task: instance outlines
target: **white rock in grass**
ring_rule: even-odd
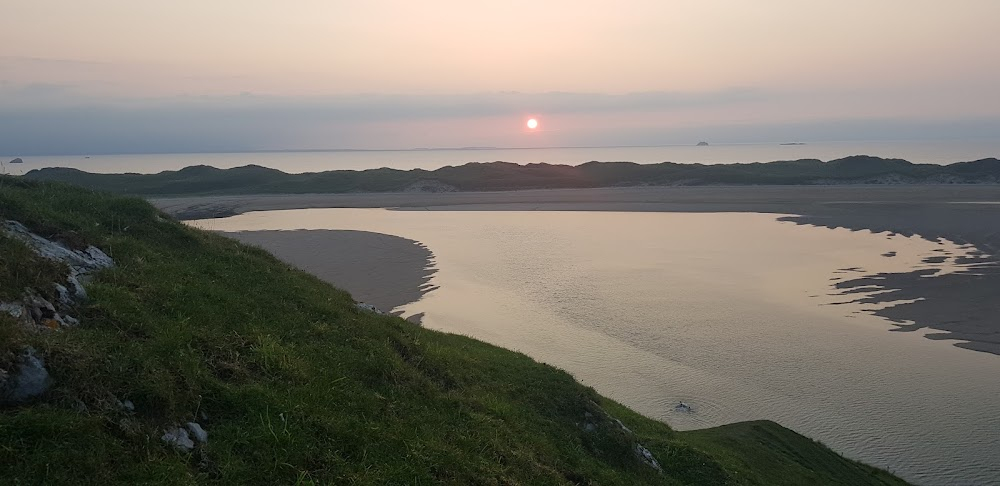
[[[71,274],[71,275],[67,277],[67,282],[74,294],[74,298],[80,301],[83,301],[87,299],[87,294],[81,282],[77,278],[77,277]]]
[[[165,442],[184,452],[188,452],[194,449],[195,445],[191,438],[190,438],[187,430],[180,427],[174,427],[170,429],[167,429],[161,439]]]
[[[657,470],[662,472],[662,468],[651,452],[646,448],[640,444],[636,443],[635,446],[635,453],[639,459],[649,466]]]
[[[69,266],[73,276],[86,276],[95,271],[114,266],[113,259],[96,247],[90,246],[83,250],[72,250],[63,245],[33,233],[20,223],[15,221],[8,220],[0,224],[0,229],[10,236],[18,239],[30,246],[38,255],[53,260],[62,262]]]
[[[386,314],[381,310],[375,306],[371,304],[367,304],[362,302],[358,302],[354,305],[360,310],[370,312],[377,314]]]
[[[25,317],[27,311],[24,306],[17,302],[4,303],[0,302],[0,312],[6,313],[19,320]]]
[[[186,425],[188,431],[193,438],[200,443],[205,444],[208,442],[208,434],[199,424],[192,422],[188,422]]]
[[[63,306],[72,306],[74,302],[73,301],[73,297],[70,291],[64,286],[60,284],[56,283],[55,287],[57,294],[59,303]]]

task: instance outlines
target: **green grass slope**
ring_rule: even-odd
[[[76,312],[82,323],[78,328],[48,332],[27,332],[9,317],[0,316],[0,357],[30,344],[44,356],[55,385],[46,395],[28,405],[0,408],[0,484],[848,484],[905,484],[887,473],[844,458],[817,443],[768,421],[677,434],[664,424],[643,417],[577,383],[569,374],[516,353],[468,338],[424,329],[397,318],[358,311],[349,295],[280,262],[265,252],[170,220],[144,201],[55,184],[0,177],[0,218],[18,220],[39,234],[74,245],[95,244],[114,258],[118,266],[101,272],[88,287],[90,298]],[[0,238],[0,300],[13,297],[26,285],[51,294],[46,282],[60,270],[30,254],[17,240]],[[209,443],[190,453],[178,452],[160,440],[166,426],[196,419],[209,432]],[[638,440],[664,465],[662,474],[640,461],[633,451]],[[136,404],[132,413],[117,404],[126,399]],[[635,433],[625,432],[611,417],[618,418]]]

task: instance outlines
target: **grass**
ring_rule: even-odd
[[[384,168],[365,170],[338,170],[312,173],[290,174],[273,169],[253,165],[226,169],[198,166],[152,174],[107,174],[89,173],[69,168],[49,168],[29,171],[24,177],[29,179],[71,182],[87,187],[125,194],[160,195],[255,194],[384,192],[400,192],[418,183],[433,181],[460,191],[496,191],[524,189],[609,187],[659,185],[750,184],[812,184],[877,182],[881,177],[895,177],[914,183],[962,182],[969,183],[996,183],[1000,178],[1000,160],[993,158],[947,165],[915,164],[899,159],[885,159],[868,156],[853,156],[827,162],[811,159],[742,164],[696,164],[678,163],[638,164],[626,162],[589,162],[576,166],[545,164],[521,165],[503,162],[473,163],[430,170],[419,169],[403,170]]]
[[[32,345],[44,355],[55,385],[39,402],[0,410],[0,477],[5,484],[832,484],[905,484],[887,473],[847,460],[819,444],[768,421],[679,434],[662,423],[641,416],[583,386],[566,373],[519,354],[465,337],[426,330],[396,318],[357,311],[348,294],[276,260],[264,251],[185,226],[160,214],[147,202],[55,184],[0,177],[0,218],[17,220],[40,233],[75,245],[94,244],[111,254],[118,266],[100,273],[87,288],[91,299],[79,308],[80,328],[61,332],[19,333],[11,319],[0,320],[0,340]],[[24,285],[44,287],[52,269],[11,242],[1,240],[0,292],[17,293]],[[195,420],[211,434],[208,444],[192,453],[177,452],[159,440],[165,426]],[[650,449],[664,466],[662,474],[639,461],[632,451],[637,440]],[[622,420],[636,434],[627,434],[607,418],[604,411]],[[118,405],[125,399],[135,403],[134,414]],[[587,420],[598,422],[594,431],[583,430]]]

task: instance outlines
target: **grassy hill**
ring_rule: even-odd
[[[30,179],[68,182],[91,188],[127,194],[157,195],[305,193],[393,192],[411,190],[480,191],[555,188],[577,188],[652,185],[763,184],[874,184],[899,183],[1000,183],[1000,160],[994,158],[948,165],[914,164],[904,160],[862,156],[856,156],[825,162],[813,159],[743,164],[638,164],[627,162],[590,162],[577,166],[542,164],[519,165],[505,162],[475,163],[445,167],[431,171],[422,169],[402,170],[384,168],[360,171],[344,170],[299,174],[289,174],[273,169],[252,165],[228,169],[198,166],[152,174],[95,174],[69,168],[55,168],[32,170],[23,176]]]
[[[34,402],[0,407],[0,477],[5,484],[606,484],[905,484],[889,474],[844,458],[820,444],[771,422],[754,422],[683,433],[643,417],[581,385],[568,374],[519,354],[465,337],[430,331],[396,318],[358,310],[348,294],[282,263],[265,252],[170,220],[143,200],[20,178],[0,177],[0,220],[17,220],[39,235],[78,249],[94,244],[114,258],[116,265],[97,274],[87,288],[90,297],[73,309],[81,325],[57,330],[33,330],[0,312],[0,371],[11,371],[13,357],[30,345],[44,358],[54,385]],[[25,287],[54,299],[53,283],[64,269],[35,255],[17,239],[0,235],[0,302],[17,298]],[[165,428],[195,420],[208,431],[209,441],[190,452],[179,451],[160,440]],[[660,472],[639,458],[637,443],[647,448],[662,467]]]

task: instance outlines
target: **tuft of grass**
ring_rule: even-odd
[[[57,262],[40,257],[22,241],[10,237],[0,232],[0,302],[6,302],[17,301],[21,299],[26,288],[31,288],[47,297],[53,297],[55,293],[54,283],[60,283],[65,281],[68,271],[65,265]]]
[[[185,226],[160,214],[146,202],[55,184],[0,177],[0,218],[18,220],[39,233],[100,247],[116,260],[116,267],[100,272],[87,289],[91,299],[79,308],[80,328],[56,333],[0,333],[0,338],[34,346],[45,358],[55,385],[42,402],[18,408],[0,409],[0,477],[10,484],[772,484],[775,477],[789,484],[904,484],[885,473],[843,459],[820,445],[772,423],[753,423],[749,434],[737,428],[678,434],[662,423],[642,417],[575,381],[569,374],[516,353],[465,337],[426,330],[397,318],[358,311],[349,295],[283,263],[261,250]],[[159,440],[166,426],[197,420],[209,433],[209,443],[191,453],[179,453]],[[2,259],[0,291],[12,286],[41,284],[25,276],[36,270],[44,281],[45,261]],[[662,474],[642,463],[632,452],[637,440],[654,452],[665,470]],[[586,417],[607,413],[622,420],[634,435],[605,420],[592,431],[585,430]],[[136,404],[134,414],[118,405],[126,399]],[[14,323],[0,318],[0,329],[10,330]]]

